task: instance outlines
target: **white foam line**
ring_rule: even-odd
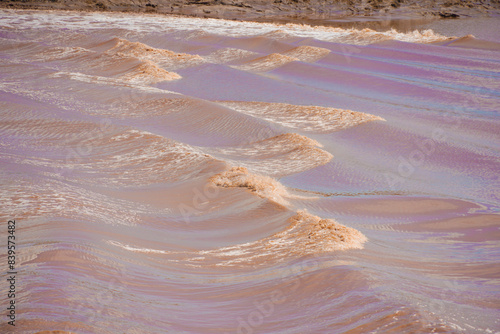
[[[50,77],[57,78],[66,76],[73,80],[82,81],[80,82],[99,84],[120,86],[133,88],[138,90],[147,92],[152,93],[166,93],[180,95],[182,96],[183,94],[154,87],[136,84],[131,83],[131,82],[118,79],[99,76],[86,75],[82,73],[76,72],[57,72],[50,75]]]
[[[361,30],[294,24],[282,24],[232,21],[220,19],[181,17],[162,15],[147,15],[116,13],[87,13],[81,17],[81,13],[69,12],[38,12],[34,16],[19,10],[1,10],[3,27],[29,29],[36,29],[43,28],[56,29],[63,28],[73,30],[116,29],[125,29],[136,32],[198,32],[202,34],[212,34],[235,37],[263,35],[278,31],[292,37],[311,38],[327,41],[343,42],[353,44],[369,44],[382,39],[391,39],[409,42],[424,43],[446,40],[446,37],[435,33],[431,30],[402,33],[392,30],[384,32],[378,32],[368,29]],[[67,17],[75,16],[75,14],[84,19],[78,22],[68,22]]]
[[[139,248],[126,245],[116,241],[110,240],[108,240],[107,243],[111,244],[111,245],[119,247],[129,251],[147,253],[167,254],[170,254],[171,252],[146,248]]]

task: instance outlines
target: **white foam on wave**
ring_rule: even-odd
[[[312,63],[317,61],[326,56],[330,53],[330,50],[324,48],[309,46],[299,46],[284,52],[283,51],[283,55],[289,56],[297,59],[304,62],[308,62]]]
[[[112,225],[127,225],[132,226],[141,222],[140,216],[152,211],[149,206],[110,197],[73,185],[68,185],[66,181],[49,180],[42,181],[28,177],[11,178],[10,184],[4,184],[0,193],[0,199],[2,203],[2,215],[18,218],[23,221],[43,217],[48,218],[55,217],[96,221]],[[163,213],[168,213],[169,209],[164,209]]]
[[[328,107],[295,105],[283,103],[253,102],[233,101],[216,101],[218,103],[242,113],[256,117],[294,129],[313,132],[326,132],[335,131],[347,128],[371,121],[379,121],[384,119],[380,117],[365,113],[342,109]]]
[[[255,59],[247,62],[241,65],[235,66],[235,68],[248,71],[257,72],[264,72],[269,71],[294,61],[298,61],[300,59],[277,53],[272,53],[272,54]]]
[[[171,70],[183,68],[191,66],[195,66],[207,62],[204,58],[198,55],[194,55],[183,53],[179,53],[164,49],[160,49],[138,42],[132,42],[128,40],[120,38],[113,38],[110,42],[112,47],[105,52],[107,54],[120,57],[134,57],[144,61],[149,61],[157,65],[162,68],[167,68]]]
[[[305,171],[328,163],[333,157],[330,153],[322,149],[322,145],[318,142],[307,137],[299,135],[295,133],[287,133],[244,145],[235,147],[223,147],[210,150],[211,154],[222,159],[231,165],[236,166],[246,167],[250,172],[275,177],[280,177]]]
[[[145,15],[125,13],[89,13],[82,20],[69,22],[66,18],[78,15],[74,13],[53,11],[47,12],[39,12],[36,16],[28,15],[23,16],[23,11],[2,10],[2,26],[13,28],[28,28],[33,29],[53,28],[84,29],[88,30],[108,28],[125,29],[136,32],[197,32],[211,34],[238,37],[266,35],[279,30],[279,34],[273,34],[272,39],[280,39],[280,34],[286,38],[290,37],[313,38],[319,40],[364,45],[386,40],[396,40],[417,43],[426,43],[442,41],[450,39],[430,30],[403,33],[392,30],[384,32],[379,32],[369,29],[349,29],[288,23],[284,24],[249,22],[242,22],[219,19],[184,17],[157,15]]]
[[[217,249],[197,252],[197,255],[203,255],[203,257],[192,257],[185,260],[192,263],[203,263],[208,258],[216,259],[216,266],[228,267],[267,264],[282,261],[287,258],[353,249],[362,249],[367,239],[360,231],[343,225],[331,219],[322,219],[303,210],[298,212],[288,220],[288,225],[284,230],[264,239],[253,242],[224,247]]]
[[[246,188],[260,197],[265,198],[281,205],[285,206],[289,204],[285,198],[290,196],[285,186],[284,186],[273,178],[267,176],[250,173],[247,168],[241,167],[234,167],[226,171],[216,175],[210,178],[210,182],[219,187],[239,187]]]
[[[112,244],[110,245],[116,246],[129,251],[141,253],[163,254],[169,254],[172,252],[161,250],[156,249],[144,248],[136,247],[121,243],[117,241],[112,240],[108,240],[107,243]]]
[[[110,124],[103,124],[53,119],[10,119],[6,116],[0,126],[2,131],[21,143],[40,153],[30,156],[18,155],[19,146],[13,146],[13,152],[8,159],[17,164],[43,167],[53,174],[58,170],[67,173],[65,178],[74,182],[109,187],[141,185],[188,180],[197,175],[206,173],[206,169],[220,162],[197,148],[150,132],[116,127]],[[47,151],[57,151],[59,155],[46,158],[42,154]]]
[[[91,56],[96,53],[92,51],[81,47],[53,47],[55,48],[50,48],[43,51],[33,56],[33,59],[37,61],[53,61],[69,59],[73,59],[79,57]]]
[[[246,58],[259,55],[258,53],[246,50],[234,48],[221,48],[211,53],[205,57],[208,61],[215,63],[227,63]]]
[[[186,265],[199,267],[209,263],[216,266],[227,267],[255,265],[268,265],[291,258],[309,255],[315,255],[330,252],[358,249],[362,249],[367,239],[360,231],[343,225],[332,219],[322,219],[303,210],[296,213],[287,220],[287,225],[283,230],[261,240],[223,247],[215,249],[195,251],[171,251],[134,246],[111,240],[106,241],[112,245],[136,253],[142,253],[150,255],[167,255],[166,261],[171,261],[175,258],[177,262],[182,262]],[[168,255],[172,256],[171,260]]]
[[[49,76],[55,78],[63,77],[67,77],[72,80],[95,84],[131,87],[140,91],[148,92],[153,93],[165,93],[181,95],[180,93],[175,92],[148,86],[146,84],[151,82],[147,76],[142,80],[139,78],[133,76],[121,78],[116,78],[106,77],[94,75],[88,75],[83,73],[75,72],[69,72],[60,71]]]

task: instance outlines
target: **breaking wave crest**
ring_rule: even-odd
[[[253,102],[225,101],[218,101],[218,103],[243,113],[257,117],[294,129],[311,132],[328,132],[340,130],[368,122],[375,121],[383,121],[383,118],[365,113],[348,110],[327,107],[294,105],[283,103]]]
[[[84,48],[80,46],[72,47],[63,47],[57,46],[48,48],[31,56],[35,61],[46,62],[60,61],[67,64],[70,71],[80,70],[82,75],[92,76],[96,82],[100,78],[110,78],[107,80],[136,84],[149,85],[164,81],[170,81],[180,79],[180,75],[171,71],[176,69],[201,63],[203,60],[200,56],[175,53],[171,51],[156,49],[138,42],[132,42],[118,37],[89,48]]]
[[[310,255],[315,255],[327,252],[352,249],[362,249],[367,239],[361,232],[341,224],[332,219],[323,219],[304,210],[299,211],[288,220],[288,225],[284,230],[264,239],[254,242],[221,248],[220,249],[197,252],[202,257],[194,257],[187,260],[195,264],[201,262],[217,260],[216,266],[234,266],[259,265],[284,261],[289,258]]]
[[[266,72],[291,62],[299,60],[296,58],[284,55],[278,53],[274,53],[269,55],[255,59],[244,64],[237,66],[236,68],[243,70],[255,72]]]
[[[143,84],[147,85],[152,84],[159,82],[176,80],[182,77],[176,73],[170,72],[166,70],[161,68],[156,64],[152,62],[144,59],[141,63],[134,67],[127,73],[119,77],[120,79],[131,83],[138,84]]]
[[[235,48],[221,48],[211,53],[205,58],[210,61],[214,63],[231,63],[231,62],[253,57],[258,55],[258,53],[246,50]]]
[[[326,56],[330,53],[330,50],[324,48],[309,46],[301,46],[294,48],[283,53],[285,55],[299,60],[305,62],[315,62]]]
[[[178,53],[168,50],[155,48],[139,42],[132,42],[128,40],[116,37],[102,45],[100,47],[106,46],[110,48],[104,52],[111,55],[130,57],[135,57],[144,60],[148,60],[155,63],[162,68],[167,68],[171,70],[193,66],[206,62],[201,56],[182,53]]]
[[[143,248],[131,245],[125,245],[115,241],[109,241],[115,246],[134,252],[165,256],[171,261],[177,261],[181,259],[189,265],[198,267],[204,266],[228,267],[267,266],[299,257],[310,255],[314,256],[330,252],[345,250],[362,249],[367,239],[361,232],[341,224],[332,219],[323,219],[304,210],[297,212],[286,221],[286,226],[283,230],[261,240],[214,249],[189,252],[168,251],[159,249]]]
[[[271,177],[250,173],[246,167],[232,167],[231,169],[211,177],[210,182],[219,187],[241,187],[246,188],[260,197],[265,198],[281,205],[285,206],[289,204],[285,197],[289,197],[289,193],[283,185]]]
[[[305,171],[328,163],[334,157],[330,153],[322,149],[322,145],[318,142],[307,137],[294,133],[287,133],[251,143],[243,146],[218,148],[210,151],[212,155],[223,159],[230,164],[248,168],[251,172],[276,177],[280,177]]]

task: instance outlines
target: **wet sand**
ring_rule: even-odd
[[[498,16],[500,12],[500,4],[496,1],[451,1],[377,0],[369,1],[357,0],[353,1],[341,0],[332,1],[318,0],[278,0],[274,1],[260,0],[207,0],[203,1],[177,0],[149,0],[127,1],[95,0],[89,1],[61,0],[51,1],[29,0],[9,0],[1,2],[0,6],[6,8],[71,10],[88,11],[108,11],[187,15],[199,17],[274,22],[304,22],[312,20],[323,26],[331,20],[358,22],[369,21],[424,20],[439,18],[453,19],[461,18]]]

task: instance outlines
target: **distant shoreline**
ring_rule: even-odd
[[[479,1],[459,1],[441,0],[437,1],[397,0],[244,0],[91,0],[84,1],[72,0],[7,0],[0,2],[0,8],[23,9],[96,11],[107,12],[125,12],[163,14],[250,21],[289,23],[306,23],[310,25],[348,26],[355,24],[360,27],[387,29],[395,26],[403,30],[412,28],[412,22],[419,22],[432,21],[438,19],[449,19],[479,17],[500,16],[500,0]]]

